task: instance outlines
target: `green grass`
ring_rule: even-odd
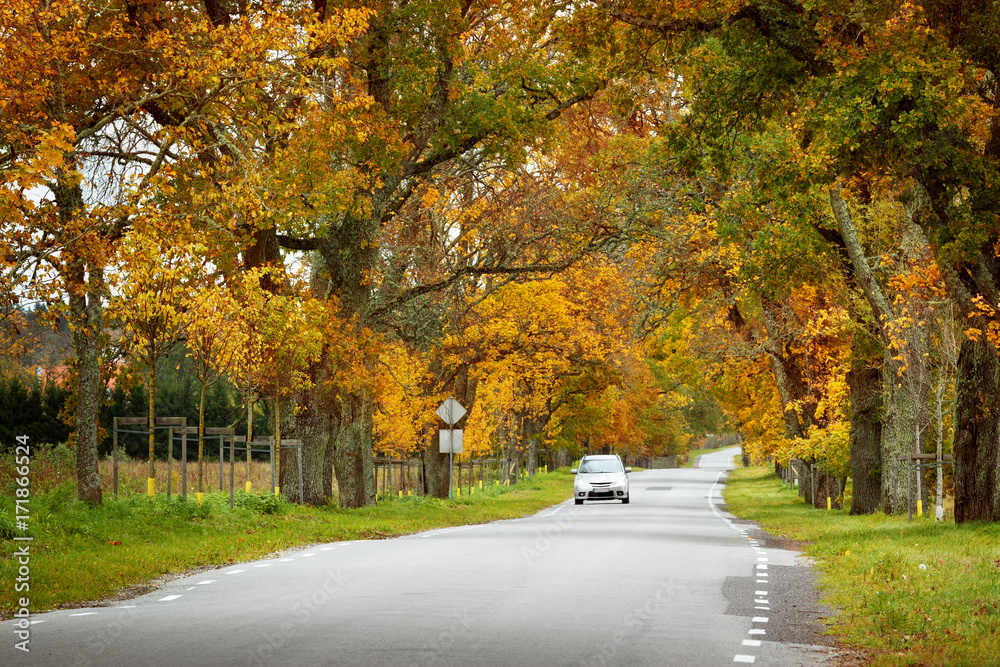
[[[102,506],[92,507],[75,500],[75,487],[71,482],[31,497],[30,593],[16,593],[14,585],[18,564],[11,556],[25,542],[0,541],[0,617],[9,618],[19,596],[30,597],[30,611],[41,611],[106,597],[130,586],[142,591],[143,582],[167,574],[185,572],[201,566],[219,566],[259,558],[292,547],[331,541],[387,538],[440,527],[487,522],[529,515],[572,496],[572,476],[566,469],[539,475],[511,487],[488,487],[450,501],[424,497],[384,498],[378,506],[348,511],[333,507],[301,507],[276,500],[273,495],[237,493],[237,508],[228,508],[228,494],[206,494],[204,505],[158,496],[153,500],[138,494],[115,499],[107,496]],[[6,494],[0,498],[0,517],[13,515],[13,500]]]
[[[996,665],[1000,657],[1000,524],[969,524],[939,523],[925,517],[909,522],[906,516],[849,516],[846,510],[825,511],[812,509],[766,468],[735,469],[726,486],[725,499],[733,514],[759,523],[772,534],[807,542],[803,552],[816,560],[824,601],[836,610],[830,630],[842,640],[871,654],[875,665]]]

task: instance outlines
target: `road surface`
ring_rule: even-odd
[[[770,547],[763,535],[720,509],[722,483],[736,448],[701,458],[699,469],[637,471],[631,475],[631,503],[597,502],[576,506],[570,500],[523,519],[437,530],[389,540],[321,544],[262,561],[234,565],[171,581],[153,593],[109,607],[57,611],[33,616],[28,655],[15,649],[14,622],[6,620],[1,665],[401,665],[583,665],[816,665],[833,656],[833,649],[813,645],[816,608],[801,596],[809,573],[793,552]]]

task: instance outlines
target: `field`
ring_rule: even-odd
[[[757,522],[773,534],[804,542],[803,552],[817,561],[824,600],[836,610],[829,629],[842,640],[871,654],[875,665],[996,665],[1000,655],[1000,525],[939,523],[930,518],[908,520],[906,516],[849,516],[846,510],[813,510],[766,468],[735,469],[727,485],[724,498],[733,514]]]

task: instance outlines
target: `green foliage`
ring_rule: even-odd
[[[283,496],[272,493],[247,493],[241,489],[236,489],[234,496],[234,506],[252,511],[259,514],[268,515],[278,514],[287,511],[289,505]]]
[[[0,452],[10,451],[17,436],[27,435],[31,444],[53,444],[65,442],[69,435],[69,428],[60,420],[59,416],[67,400],[68,392],[54,383],[47,383],[44,389],[36,378],[27,384],[19,377],[14,376],[0,380]]]

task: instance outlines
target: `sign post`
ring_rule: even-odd
[[[454,397],[450,397],[436,409],[436,413],[450,428],[446,431],[442,429],[440,433],[440,453],[449,452],[449,499],[453,501],[453,453],[462,453],[462,430],[453,427],[466,413],[467,411]]]

